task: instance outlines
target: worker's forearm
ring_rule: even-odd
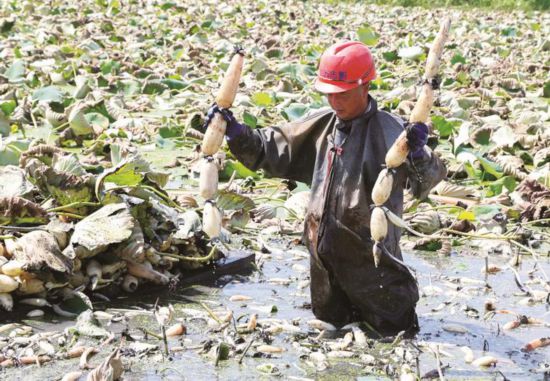
[[[235,157],[248,168],[252,170],[258,170],[264,156],[264,145],[260,134],[249,127],[245,125],[240,125],[243,126],[237,129],[239,130],[232,134],[228,134],[227,139],[228,146]]]

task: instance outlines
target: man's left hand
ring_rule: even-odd
[[[406,128],[407,132],[407,141],[411,154],[412,158],[417,158],[422,156],[424,146],[427,144],[429,132],[429,128],[426,124],[419,122],[415,122],[417,123],[407,124]]]

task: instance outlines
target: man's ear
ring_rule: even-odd
[[[362,95],[366,97],[368,94],[370,87],[370,81],[366,83],[360,86],[362,86]]]

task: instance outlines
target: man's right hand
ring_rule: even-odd
[[[205,122],[203,126],[203,131],[205,131],[216,113],[220,113],[223,117],[227,124],[226,131],[226,139],[230,140],[236,137],[242,133],[247,127],[238,122],[234,117],[232,112],[228,109],[219,108],[215,103],[208,109],[206,117]]]

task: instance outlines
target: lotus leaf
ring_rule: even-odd
[[[29,193],[33,189],[33,185],[26,179],[24,171],[16,166],[9,165],[7,166],[0,167],[0,197],[5,197],[18,196],[23,197]]]
[[[110,334],[105,328],[101,327],[99,321],[95,318],[91,309],[87,309],[79,314],[76,322],[75,329],[80,335],[90,337],[106,337]]]
[[[70,241],[78,258],[85,258],[93,256],[105,250],[109,245],[119,243],[125,241],[131,236],[134,225],[134,220],[126,204],[122,203],[115,203],[106,205],[77,223]]]
[[[12,252],[13,258],[24,263],[23,268],[27,271],[35,272],[47,268],[51,270],[67,274],[71,272],[73,267],[72,260],[64,256],[61,252],[57,242],[54,236],[48,232],[40,230],[36,230],[26,234],[16,241],[16,249]]]
[[[173,238],[177,240],[186,240],[192,237],[197,233],[202,230],[202,224],[201,220],[199,216],[196,212],[192,211],[188,211],[179,216],[180,223],[177,228],[177,231],[173,234]]]
[[[61,205],[66,205],[79,202],[88,202],[93,200],[92,182],[87,178],[81,177],[65,172],[58,172],[53,168],[45,165],[37,159],[31,159],[27,165],[26,170],[28,174],[42,191],[51,195]]]
[[[234,192],[226,191],[221,191],[218,195],[216,202],[219,208],[223,210],[238,210],[243,209],[247,212],[254,209],[255,205],[254,201],[248,197]]]
[[[55,171],[59,173],[66,173],[71,174],[77,176],[83,176],[87,174],[86,170],[84,168],[80,163],[77,156],[74,153],[69,155],[54,155],[52,162],[52,166]]]
[[[284,204],[285,208],[291,211],[294,215],[300,219],[302,219],[305,217],[310,197],[310,191],[301,191],[294,194],[287,199]]]
[[[0,225],[44,224],[48,222],[47,212],[39,205],[31,201],[18,197],[0,197]]]

